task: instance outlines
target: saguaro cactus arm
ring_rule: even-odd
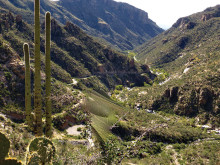
[[[29,130],[32,130],[31,113],[31,86],[30,69],[30,61],[29,46],[26,42],[23,47],[24,51],[25,63],[25,109],[26,117],[26,121],[28,125]]]
[[[46,30],[45,34],[46,36],[46,42],[45,47],[46,59],[45,63],[46,63],[45,69],[46,68],[46,87],[46,135],[47,137],[51,137],[52,133],[52,129],[51,125],[52,121],[51,112],[51,74],[50,57],[50,49],[51,31],[51,16],[50,12],[46,12],[46,20],[45,18]]]

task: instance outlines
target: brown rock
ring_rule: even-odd
[[[133,58],[129,60],[129,68],[134,68],[135,67],[135,63]]]
[[[213,16],[210,14],[206,14],[202,15],[201,21],[202,19],[202,21],[206,21],[212,18]]]
[[[176,27],[182,28],[189,22],[189,18],[185,17],[183,18],[178,19],[176,23],[175,24],[174,23],[172,27],[178,28]]]
[[[168,39],[163,39],[162,42],[164,44],[168,42]]]
[[[179,87],[173,87],[170,92],[170,102],[173,103],[178,101],[178,95]]]
[[[105,68],[103,64],[100,64],[97,66],[98,72],[103,73],[105,72]]]
[[[167,98],[171,97],[170,96],[170,89],[169,88],[165,90],[163,96]]]
[[[20,62],[16,60],[16,61],[9,64],[9,68],[12,70],[15,75],[19,77],[19,79],[20,79],[24,80],[25,76],[25,66],[19,63]]]
[[[190,23],[186,24],[186,29],[193,29],[195,27],[196,23],[192,22],[188,22]]]
[[[207,88],[203,88],[200,92],[199,99],[199,103],[201,106],[205,106],[208,102],[208,101],[212,100],[212,92]]]
[[[151,71],[150,70],[149,66],[145,64],[146,65],[142,65],[141,67],[143,71],[147,73]]]
[[[7,112],[7,117],[14,121],[19,122],[23,122],[25,119],[25,115],[23,113],[15,112]]]

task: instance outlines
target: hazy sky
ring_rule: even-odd
[[[159,26],[165,29],[167,29],[172,26],[173,22],[174,24],[178,18],[190,15],[194,13],[202,11],[208,7],[214,6],[218,4],[220,4],[220,0],[115,0],[115,1],[128,3],[134,6],[147,12],[149,16],[149,18],[156,22]]]

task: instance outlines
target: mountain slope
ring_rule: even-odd
[[[134,59],[131,59],[122,54],[116,52],[100,44],[87,35],[75,25],[69,22],[65,26],[61,26],[53,19],[51,22],[51,31],[52,37],[51,48],[52,70],[52,76],[58,80],[68,84],[72,83],[72,79],[75,78],[80,83],[77,85],[84,84],[89,87],[107,92],[109,88],[114,88],[117,84],[130,85],[143,85],[144,83],[149,83],[154,77],[154,75],[150,73],[148,66],[135,63]],[[33,65],[33,31],[32,26],[23,21],[20,16],[15,16],[11,13],[1,8],[2,13],[0,16],[0,28],[2,45],[8,45],[9,49],[15,53],[8,53],[6,50],[1,52],[1,55],[3,59],[11,54],[11,56],[18,56],[19,62],[20,63],[23,56],[23,43],[27,42],[30,46],[31,61],[31,65]],[[44,49],[44,36],[42,35],[41,40],[42,62],[41,60],[42,69],[44,69]],[[44,24],[42,24],[42,33],[44,32]],[[5,70],[9,67],[7,64]],[[2,72],[2,76],[4,76],[4,72]]]
[[[140,89],[137,94],[137,101],[146,108],[184,115],[191,117],[198,117],[198,120],[203,124],[208,123],[215,127],[219,126],[220,120],[220,83],[219,79],[220,75],[220,38],[219,40],[220,32],[220,5],[215,6],[217,7],[209,8],[202,12],[194,14],[188,17],[181,18],[169,29],[143,45],[136,49],[138,54],[136,57],[138,60],[143,61],[151,66],[151,68],[156,68],[156,73],[163,81],[151,88]],[[136,94],[131,94],[130,100],[134,99]],[[166,79],[164,78],[165,74],[170,76]]]
[[[177,114],[191,116],[199,115],[200,122],[204,123],[210,120],[213,127],[218,126],[220,117],[219,87],[219,54],[216,47],[210,52],[210,58],[205,60],[196,58],[191,61],[191,68],[184,74],[177,68],[175,73],[180,73],[180,77],[171,77],[170,81],[159,85],[155,83],[151,86],[152,80],[155,76],[147,65],[139,65],[135,61],[100,44],[86,34],[75,25],[69,22],[64,26],[59,25],[57,21],[52,19],[52,42],[51,46],[52,68],[52,103],[54,135],[51,139],[56,147],[56,154],[51,164],[175,164],[219,164],[220,152],[220,145],[219,136],[214,133],[208,134],[205,129],[197,128],[197,120],[190,118],[160,112],[152,113],[146,108],[151,108]],[[24,42],[30,43],[32,79],[33,77],[33,27],[22,20],[20,16],[16,16],[0,7],[0,108],[0,131],[7,135],[11,143],[9,156],[19,158],[24,164],[26,161],[25,154],[29,141],[33,138],[33,134],[27,130],[27,126],[24,122],[24,67],[22,46]],[[115,87],[112,98],[117,99],[119,93],[126,98],[124,104],[115,103],[109,96],[103,95],[83,86],[85,85],[96,89],[103,89],[108,92]],[[42,88],[44,89],[45,76],[44,71],[44,24],[42,24],[41,46],[42,62]],[[62,131],[74,124],[83,124],[87,126],[76,126],[78,131]],[[156,83],[160,77],[166,75],[165,71],[156,70]],[[144,85],[144,87],[127,88],[135,85]],[[122,106],[127,104],[127,100],[133,109]],[[86,89],[81,92],[74,88]],[[78,86],[74,83],[78,80]],[[15,120],[22,123],[14,123]],[[175,75],[170,71],[171,76]],[[12,121],[7,118],[11,117]],[[206,73],[206,77],[202,71]]]
[[[173,64],[175,68],[184,65],[179,65],[178,62],[185,61],[184,64],[186,64],[190,58],[193,57],[192,53],[200,58],[204,58],[203,56],[209,53],[214,52],[219,52],[219,29],[220,31],[219,24],[220,7],[219,5],[215,7],[207,9],[203,12],[192,15],[188,17],[180,18],[171,28],[155,38],[136,49],[138,53],[137,59],[153,66],[166,68],[167,69],[172,70]]]
[[[89,34],[95,37],[101,38],[102,41],[109,43],[114,47],[123,50],[130,50],[139,45],[150,39],[163,31],[163,30],[156,25],[153,21],[148,18],[148,14],[146,12],[124,3],[119,3],[112,0],[70,0],[54,2],[47,0],[41,0],[41,11],[42,15],[47,10],[51,12],[53,17],[61,23],[64,24],[68,21],[72,22],[77,25],[84,30]],[[31,19],[33,15],[33,0],[21,0],[17,1],[13,0],[0,0],[0,4],[3,8],[8,9],[16,14],[20,14],[24,19],[30,23],[33,23],[33,19]]]

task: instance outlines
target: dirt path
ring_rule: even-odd
[[[134,60],[137,61],[138,61],[136,58],[136,56],[134,56]]]
[[[174,164],[176,165],[180,165],[180,163],[178,161],[178,153],[174,150],[172,145],[168,145],[166,148],[166,150],[171,150],[174,154],[173,153],[172,157],[174,161]]]
[[[68,135],[72,135],[76,136],[80,135],[81,131],[77,131],[78,128],[83,128],[86,126],[84,125],[76,125],[71,127],[70,127],[66,130]]]

